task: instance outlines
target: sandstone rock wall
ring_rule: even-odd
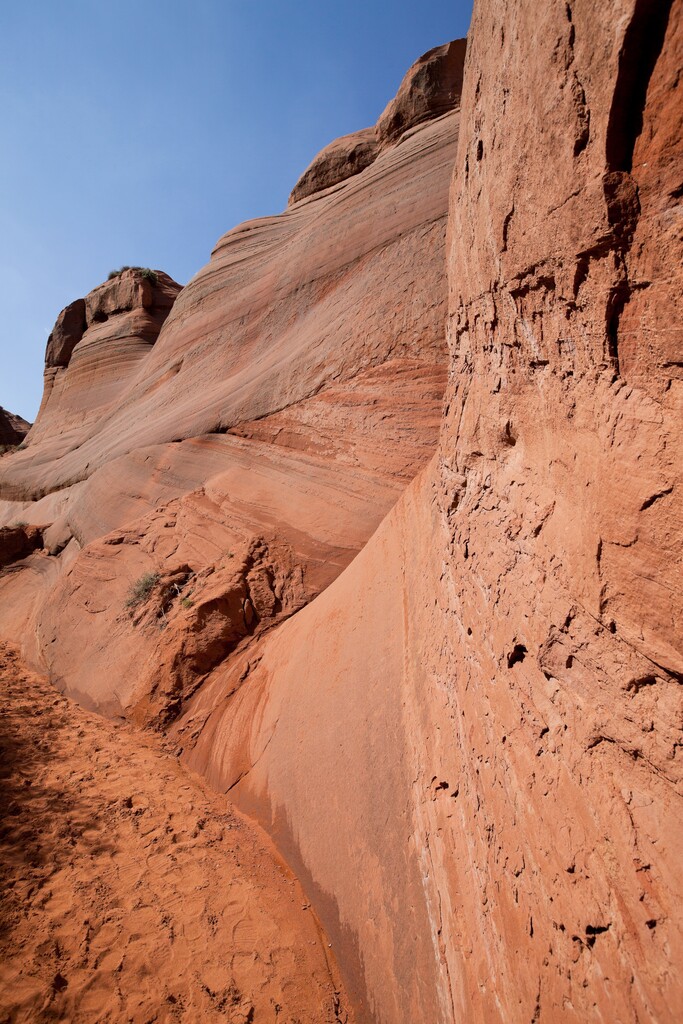
[[[10,457],[0,472],[1,512],[45,526],[46,552],[32,554],[0,578],[0,626],[83,701],[166,727],[185,760],[266,824],[314,902],[362,1019],[382,1022],[672,1021],[680,1015],[682,955],[680,535],[681,356],[677,311],[681,284],[681,3],[614,2],[476,2],[462,90],[463,129],[455,155],[457,113],[412,126],[359,172],[296,202],[281,216],[243,225],[221,239],[210,263],[180,294],[156,341],[104,419]],[[448,383],[440,417],[444,375],[444,257],[449,273]],[[448,244],[444,244],[444,197],[454,161]],[[134,580],[145,595],[126,610]]]
[[[0,492],[9,499],[36,497],[28,481],[38,465],[46,466],[48,478],[54,477],[59,460],[80,446],[86,438],[98,433],[116,411],[128,384],[156,341],[181,286],[161,271],[128,268],[112,277],[86,296],[69,304],[59,315],[46,346],[43,400],[29,440],[32,451],[19,459],[17,471],[7,466],[7,482]],[[53,485],[50,478],[46,491],[59,489],[61,482]]]
[[[438,457],[390,514],[361,554],[326,592],[260,646],[260,660],[239,665],[243,683],[221,708],[200,693],[177,728],[188,758],[265,821],[311,887],[365,1014],[378,1021],[675,1021],[682,1001],[681,839],[680,394],[680,125],[681,7],[623,2],[610,9],[578,3],[476,5],[466,67],[462,133],[452,190],[449,254],[451,297],[449,385]]]
[[[517,1004],[522,1018],[674,1021],[682,999],[676,966],[682,958],[680,862],[681,616],[681,335],[675,320],[681,288],[681,4],[624,3],[603,7],[575,4],[476,6],[462,104],[467,113],[452,190],[449,255],[451,376],[440,448],[439,503],[446,536],[444,633],[450,648],[434,666],[435,678],[452,679],[451,715],[461,719],[454,768],[465,781],[470,828],[457,831],[446,849],[451,864],[467,863],[479,884],[469,892],[457,867],[447,888],[453,907],[452,947],[471,946],[460,921],[477,935],[457,1006],[485,1016]]]

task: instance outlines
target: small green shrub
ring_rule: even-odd
[[[159,573],[153,572],[143,574],[129,588],[125,604],[126,608],[134,608],[148,598],[159,581],[160,577]]]
[[[155,284],[158,283],[158,276],[155,271],[148,267],[134,266],[125,265],[120,268],[110,271],[106,280],[112,280],[118,277],[125,271],[130,269],[139,272],[140,276],[145,279],[150,281]]]
[[[193,607],[194,603],[190,597],[183,597],[180,602],[183,608],[189,609],[189,608]]]
[[[23,520],[17,520],[11,524],[15,528],[23,528],[27,526],[28,525],[27,521]]]

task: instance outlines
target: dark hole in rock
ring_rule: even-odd
[[[516,664],[523,661],[527,653],[527,649],[525,645],[516,643],[512,651],[507,657],[507,662],[508,668],[512,668]]]

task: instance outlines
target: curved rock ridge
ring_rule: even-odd
[[[407,449],[408,463],[421,447],[423,461],[435,439],[444,377],[445,284],[443,266],[447,189],[457,137],[458,113],[426,124],[402,145],[388,150],[370,167],[317,204],[301,204],[279,216],[243,224],[219,240],[210,263],[180,292],[152,348],[148,312],[143,306],[93,322],[74,349],[68,367],[47,369],[44,402],[29,440],[31,449],[5,460],[0,471],[0,500],[25,504],[84,480],[110,461],[144,447],[218,431],[233,431],[286,410],[299,410],[313,441],[312,424],[334,457],[351,428],[356,432],[381,394],[397,393],[390,416],[376,417],[373,450],[392,449],[399,464],[407,433],[417,442]],[[346,426],[327,430],[321,419],[333,403],[343,407]],[[101,303],[113,286],[106,284],[92,294]],[[419,251],[425,273],[416,279],[413,269]],[[414,388],[406,387],[406,375],[412,375]],[[333,387],[336,400],[323,397]]]
[[[371,164],[383,149],[398,142],[407,131],[424,122],[450,112],[458,107],[461,93],[466,40],[460,39],[432,49],[416,61],[406,74],[395,97],[388,105],[375,126],[342,137],[332,142],[318,154],[297,182],[289,198],[289,205],[328,189],[359,173]]]
[[[6,410],[0,406],[0,446],[14,446],[21,443],[32,426],[21,417]]]
[[[414,63],[405,76],[394,99],[389,103],[377,122],[377,135],[381,146],[391,145],[399,141],[406,132],[427,120],[440,116],[459,107],[463,83],[463,72],[467,40],[462,38],[431,49]]]
[[[289,197],[288,205],[329,188],[361,172],[375,160],[379,152],[379,144],[375,127],[361,130],[338,138],[320,151],[298,181]]]

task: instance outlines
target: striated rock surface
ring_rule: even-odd
[[[441,398],[434,398],[434,374],[444,376],[444,323],[445,311],[444,244],[447,190],[457,139],[457,111],[427,123],[401,146],[387,148],[372,165],[317,203],[300,203],[279,216],[243,224],[227,233],[217,244],[210,262],[178,296],[152,348],[146,307],[116,314],[110,308],[127,308],[129,301],[118,297],[129,271],[93,292],[86,303],[93,320],[65,368],[48,368],[44,402],[32,435],[30,457],[17,453],[0,471],[0,500],[31,502],[91,477],[98,468],[139,448],[224,431],[298,407],[308,423],[316,401],[324,410],[326,389],[334,387],[350,424],[365,415],[372,388],[378,395],[399,391],[391,418],[381,422],[372,447],[392,450],[411,425],[415,408],[433,444]],[[405,372],[415,374],[415,389],[406,393]],[[416,277],[414,267],[419,251],[424,273]],[[363,387],[362,403],[355,393]]]
[[[454,111],[427,122],[399,147],[388,147],[372,165],[312,204],[302,203],[278,216],[239,226],[219,241],[209,265],[171,302],[178,288],[158,271],[151,285],[141,272],[128,269],[84,299],[86,329],[66,366],[47,366],[45,399],[28,450],[7,458],[0,473],[0,521],[25,520],[42,528],[44,548],[29,559],[30,572],[1,576],[0,630],[21,642],[24,654],[85,705],[160,725],[178,716],[191,694],[233,657],[260,644],[261,636],[313,599],[348,565],[434,449],[445,382],[445,238],[448,188],[457,140],[458,114]],[[128,589],[147,574],[162,581],[140,617],[126,609]],[[56,363],[55,340],[64,337],[72,313],[61,315],[48,348],[48,363]]]
[[[5,446],[14,446],[21,443],[32,426],[21,417],[6,410],[0,407],[0,447]]]
[[[136,268],[129,268],[117,273],[82,299],[75,300],[61,312],[48,339],[46,350],[43,399],[30,439],[32,451],[26,460],[27,464],[50,462],[59,458],[100,427],[117,408],[129,381],[154,344],[181,287],[163,272]]]
[[[226,680],[239,664],[237,688],[260,659],[260,645],[331,583],[352,560],[435,448],[445,381],[445,237],[449,182],[457,142],[458,114],[438,112],[399,147],[387,147],[372,164],[312,204],[299,204],[282,215],[238,227],[219,241],[209,265],[169,304],[148,296],[147,282],[128,270],[61,315],[48,346],[45,396],[29,451],[11,456],[0,474],[0,515],[6,523],[20,518],[41,527],[42,550],[22,554],[0,574],[0,631],[21,643],[24,654],[83,705],[159,728],[177,725],[180,746],[190,749],[204,726],[192,703],[200,696],[207,709],[227,701]],[[170,300],[177,288],[156,272]]]

